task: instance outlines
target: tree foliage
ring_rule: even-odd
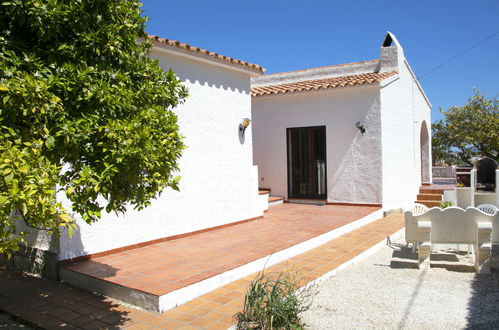
[[[444,163],[448,165],[458,165],[463,162],[456,156],[457,152],[452,152],[452,147],[448,138],[443,128],[444,124],[443,121],[439,121],[432,124],[432,159],[434,164]]]
[[[460,160],[465,163],[471,165],[474,157],[489,157],[497,161],[499,157],[499,105],[497,97],[491,99],[487,99],[484,94],[475,89],[475,95],[467,100],[467,103],[463,106],[454,106],[442,112],[444,116],[444,120],[440,120],[433,124],[433,134],[432,138],[433,152],[434,159],[444,159],[452,154],[453,150],[457,150]]]
[[[124,212],[127,204],[139,209],[146,207],[166,186],[178,190],[177,163],[184,146],[178,131],[177,118],[171,110],[185,99],[187,92],[173,72],[164,72],[155,60],[148,58],[152,44],[144,39],[146,18],[142,17],[138,1],[122,0],[13,0],[1,1],[0,24],[0,253],[15,248],[22,237],[15,234],[13,210],[31,226],[57,231],[62,226],[71,226],[72,220],[68,213],[56,199],[56,193],[63,191],[72,203],[72,210],[89,223],[99,219],[103,211]]]

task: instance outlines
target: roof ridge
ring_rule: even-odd
[[[346,63],[342,64],[338,64],[326,66],[317,67],[290,71],[280,72],[269,74],[267,74],[261,77],[267,77],[275,75],[282,75],[291,73],[295,73],[308,71],[320,69],[325,69],[329,68],[345,66],[359,64],[364,64],[371,63],[379,61],[379,59],[374,59],[370,60],[362,61]]]
[[[362,73],[345,75],[334,77],[323,78],[315,79],[306,79],[294,82],[280,83],[268,85],[258,86],[254,88],[257,88],[267,86],[267,87],[272,86],[281,86],[300,83],[312,83],[322,81],[328,81],[337,79],[346,79],[356,77],[362,77],[372,75],[380,75],[384,74],[384,72],[380,73],[381,72],[368,72],[366,73]]]
[[[214,52],[208,50],[175,40],[164,38],[154,35],[147,35],[148,40],[159,42],[159,43],[174,47],[195,53],[199,53],[210,57],[219,60],[232,64],[239,65],[251,70],[256,71],[260,73],[264,73],[265,69],[259,65],[241,60],[240,60]]]

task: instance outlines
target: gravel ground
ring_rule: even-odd
[[[6,314],[0,311],[0,329],[4,330],[15,330],[20,329],[27,330],[34,329],[30,327],[22,324],[13,319],[9,314]]]
[[[318,284],[317,293],[310,309],[301,316],[310,329],[463,329],[468,328],[499,329],[499,273],[480,275],[475,274],[470,255],[449,250],[444,253],[432,254],[431,269],[425,271],[417,269],[417,258],[400,240],[389,246],[385,246],[378,252],[340,272],[335,276]]]

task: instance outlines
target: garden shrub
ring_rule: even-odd
[[[288,272],[272,273],[266,274],[262,271],[250,284],[246,294],[243,309],[234,316],[237,321],[236,329],[303,329],[304,324],[300,318],[300,313],[304,312],[310,307],[311,299],[313,292],[313,286],[300,289],[300,278],[296,272]]]
[[[453,206],[453,203],[449,201],[442,201],[441,203],[440,201],[439,207],[443,209],[449,207]]]

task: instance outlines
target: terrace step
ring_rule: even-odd
[[[417,200],[429,200],[442,201],[443,199],[443,195],[441,194],[418,194],[417,196]]]
[[[424,185],[420,187],[416,202],[417,203],[425,205],[428,207],[432,207],[439,206],[440,204],[443,200],[444,189],[432,188],[428,188],[428,187]]]
[[[287,202],[291,203],[300,204],[320,205],[325,205],[327,204],[327,200],[311,199],[293,198],[288,198]]]
[[[430,200],[417,200],[416,203],[422,204],[430,208],[433,207],[437,206],[437,208],[440,204],[440,201]]]
[[[422,194],[439,194],[443,195],[444,191],[444,189],[432,189],[421,187],[420,186],[419,193]]]
[[[268,199],[269,206],[273,206],[275,205],[282,204],[284,201],[284,197],[276,196],[270,196]]]

